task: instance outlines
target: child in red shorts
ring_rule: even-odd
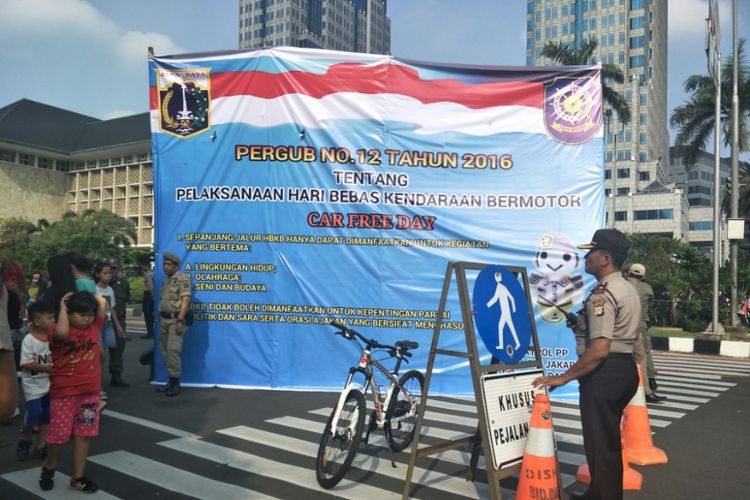
[[[48,448],[47,457],[42,467],[39,483],[42,490],[51,490],[54,485],[54,475],[62,447],[73,436],[73,472],[71,476],[70,487],[86,493],[92,493],[98,490],[98,486],[84,475],[90,437],[98,436],[99,412],[99,396],[101,388],[100,363],[100,331],[105,322],[106,300],[88,292],[67,293],[62,299],[57,325],[50,333],[50,347],[52,359],[50,394],[50,421],[47,439]]]

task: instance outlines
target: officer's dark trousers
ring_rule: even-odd
[[[592,481],[588,488],[586,498],[593,500],[621,500],[623,496],[623,470],[620,425],[624,409],[636,392],[638,385],[637,369],[632,355],[610,353],[595,370],[580,379],[580,406],[585,453]]]

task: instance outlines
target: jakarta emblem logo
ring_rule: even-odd
[[[159,130],[181,138],[187,138],[202,132],[210,128],[210,87],[209,68],[195,68],[191,69],[156,69],[159,106]]]
[[[591,139],[599,129],[601,125],[601,87],[599,78],[589,77],[557,78],[550,84],[545,85],[545,126],[549,134],[560,142],[568,144],[577,144],[585,142]]]

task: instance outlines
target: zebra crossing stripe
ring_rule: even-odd
[[[692,389],[687,389],[678,387],[673,385],[673,383],[665,383],[659,385],[659,392],[665,392],[669,393],[682,394],[694,396],[699,396],[711,398],[715,398],[721,394],[720,392],[715,392],[703,391]],[[709,399],[703,402],[711,401]]]
[[[160,424],[155,422],[107,409],[102,411],[102,415],[105,416],[114,418],[135,424],[178,437],[197,437],[196,435],[176,428]]]
[[[38,483],[40,472],[40,466],[0,475],[1,478],[11,483],[32,493],[37,497],[47,500],[81,500],[81,492],[77,490],[73,490],[69,488],[70,477],[58,471],[54,475],[55,487],[49,491],[42,491]],[[100,489],[99,491],[88,497],[98,500],[119,500],[119,497],[114,496]]]
[[[670,380],[664,379],[659,385],[660,388],[673,387],[687,388],[701,390],[701,391],[705,390],[718,391],[719,393],[727,391],[731,387],[720,387],[716,386],[712,387],[702,386],[697,386],[696,384],[690,383],[681,382]]]
[[[173,450],[254,474],[293,484],[301,487],[324,492],[328,492],[318,485],[312,467],[305,468],[272,460],[245,452],[207,442],[197,438],[180,438],[162,442],[158,444]],[[395,500],[401,498],[401,493],[393,492],[365,484],[343,479],[331,493],[337,497],[355,500],[360,500],[364,498],[387,498]],[[262,443],[271,446],[276,445],[277,440],[280,436],[274,434],[273,440],[269,443]],[[214,494],[211,499],[222,498],[221,496]],[[243,498],[255,498],[254,493]],[[183,489],[193,495],[190,489]]]
[[[578,409],[553,405],[552,406],[552,413],[553,417],[559,414],[566,414],[580,417],[580,410]],[[648,408],[649,416],[653,415],[674,418],[680,418],[685,415],[685,413],[677,412],[672,412]],[[664,424],[668,424],[668,422],[662,421],[660,422]],[[661,425],[661,427],[665,427],[667,425]],[[557,418],[555,418],[555,422],[557,422]]]
[[[699,369],[710,368],[715,369],[716,367],[730,369],[740,372],[750,373],[750,363],[743,363],[724,361],[713,358],[710,360],[675,358],[676,359],[667,359],[663,358],[655,361],[655,365],[678,365],[688,367],[701,368]]]
[[[683,374],[692,374],[696,372],[697,368],[689,365],[669,365],[664,367],[656,366],[656,368],[658,373],[667,372],[673,373],[675,372]],[[732,376],[745,377],[749,374],[742,372],[732,371],[699,367],[700,371],[704,374],[713,375]]]
[[[214,480],[122,450],[91,456],[88,460],[100,465],[168,490],[178,492],[187,492],[192,497],[208,500],[213,500],[218,498],[242,500],[250,498],[262,500],[273,500],[277,498],[265,495],[258,492],[235,485]],[[195,439],[193,438],[178,438],[182,439]]]
[[[738,384],[734,382],[722,382],[717,375],[716,380],[699,379],[691,375],[691,377],[663,375],[660,373],[658,378],[658,382],[667,381],[671,381],[691,383],[697,386],[708,388],[719,387],[723,387],[730,388],[734,387]]]

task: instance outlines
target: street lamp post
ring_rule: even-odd
[[[618,133],[616,130],[613,139],[613,155],[611,181],[612,189],[611,194],[612,200],[608,228],[615,228],[616,207],[617,185],[618,172],[617,169],[617,151]],[[608,108],[603,112],[606,119],[605,122],[607,130],[607,134],[611,134],[611,121],[613,118],[613,114],[612,109]],[[617,119],[620,125],[619,130],[619,134],[623,134],[625,123],[621,117],[621,112],[628,109],[628,104],[624,102],[621,108],[617,115]]]

